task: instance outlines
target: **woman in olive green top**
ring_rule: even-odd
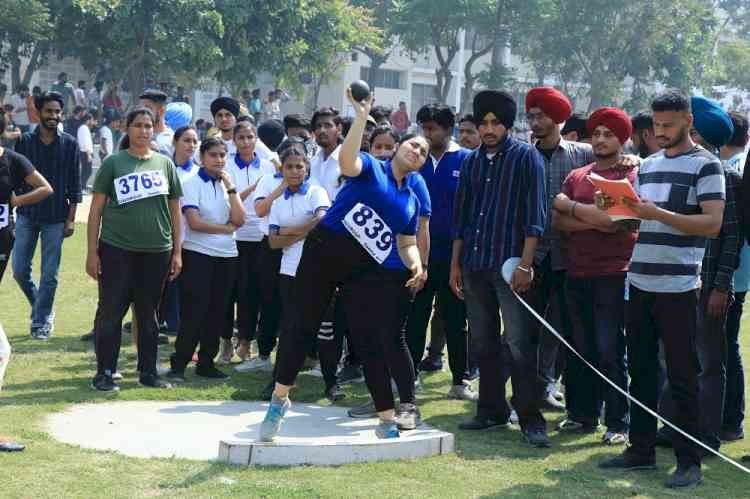
[[[95,347],[97,359],[97,373],[91,385],[99,391],[110,392],[120,389],[111,378],[116,369],[121,340],[121,322],[130,304],[134,304],[138,330],[138,368],[142,386],[170,388],[170,384],[158,378],[156,366],[158,331],[155,314],[166,279],[175,279],[181,270],[181,219],[179,203],[182,191],[175,167],[169,158],[151,150],[150,145],[153,136],[154,116],[148,109],[139,108],[127,115],[127,136],[120,152],[107,158],[97,173],[87,229],[88,243],[86,270],[91,277],[98,281],[100,316],[95,325]]]

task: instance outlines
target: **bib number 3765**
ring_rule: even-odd
[[[167,195],[169,192],[168,186],[161,171],[153,170],[154,171],[135,172],[131,174],[119,177],[114,180],[114,185],[118,203],[121,205],[137,200],[160,195]]]
[[[371,208],[359,202],[347,213],[342,222],[345,227],[365,250],[379,263],[382,264],[391,252],[393,240],[393,235],[391,230],[378,214]]]
[[[0,204],[0,229],[6,228],[9,224],[10,213],[10,209],[9,204]]]

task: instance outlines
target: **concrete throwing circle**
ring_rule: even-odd
[[[347,417],[346,408],[293,403],[276,442],[269,444],[256,441],[260,424],[268,406],[267,402],[207,401],[157,402],[139,401],[76,405],[48,417],[48,428],[52,436],[62,442],[92,449],[116,451],[128,456],[146,458],[179,458],[216,461],[242,465],[292,465],[301,464],[330,465],[422,457],[452,452],[454,448],[454,435],[423,425],[416,430],[402,433],[402,438],[381,440],[375,436],[376,419],[354,419]]]

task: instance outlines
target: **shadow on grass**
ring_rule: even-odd
[[[657,470],[647,471],[612,471],[598,469],[598,463],[610,455],[605,453],[597,453],[582,461],[560,468],[540,468],[539,475],[554,483],[548,484],[536,479],[534,483],[524,483],[501,489],[496,493],[477,496],[482,498],[513,497],[531,498],[544,497],[625,497],[642,496],[693,497],[691,490],[683,491],[673,491],[662,486],[668,475],[668,466],[661,466]],[[583,487],[587,492],[581,496],[573,495],[576,491],[581,492]]]

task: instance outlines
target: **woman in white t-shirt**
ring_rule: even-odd
[[[180,308],[181,322],[174,353],[171,357],[171,368],[166,377],[174,381],[184,381],[184,371],[200,342],[196,372],[198,376],[215,379],[227,379],[227,375],[214,366],[214,357],[218,354],[220,333],[225,326],[227,304],[236,274],[237,254],[234,232],[245,222],[245,210],[230,175],[224,170],[227,157],[227,149],[224,143],[215,137],[201,143],[200,152],[202,166],[195,175],[189,178],[183,185],[182,210],[187,222],[183,248],[183,270],[180,291]]]
[[[235,235],[239,254],[237,304],[237,323],[239,344],[236,353],[244,362],[235,368],[240,372],[255,370],[270,370],[270,360],[258,358],[250,359],[250,343],[255,337],[259,322],[258,317],[260,310],[260,271],[258,263],[264,244],[263,240],[265,235],[261,228],[262,219],[256,214],[253,202],[253,195],[262,176],[266,174],[274,174],[276,170],[273,164],[256,153],[256,147],[258,140],[255,126],[248,121],[240,121],[234,128],[233,135],[237,153],[229,158],[226,170],[232,177],[246,211],[245,223],[237,231]]]
[[[282,317],[290,317],[295,306],[293,300],[294,277],[299,263],[305,238],[310,231],[315,228],[331,204],[325,189],[308,181],[309,161],[304,151],[296,147],[290,147],[281,154],[283,180],[287,185],[282,194],[272,202],[269,218],[269,244],[272,249],[282,249],[282,256],[279,268],[278,285],[281,299]],[[324,395],[330,399],[329,393],[333,390],[339,390],[337,383],[336,372],[338,362],[321,362],[321,367],[326,385]]]

